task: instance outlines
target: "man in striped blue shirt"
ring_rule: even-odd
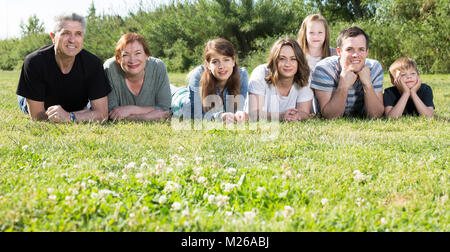
[[[320,106],[322,116],[328,119],[332,119],[339,118],[345,115],[366,115],[371,118],[377,118],[382,116],[384,112],[383,97],[383,72],[381,64],[377,61],[372,59],[367,59],[369,51],[369,37],[364,31],[357,27],[351,27],[342,31],[338,37],[337,42],[337,48],[338,56],[329,57],[319,62],[312,76],[311,87],[315,92],[316,97]]]

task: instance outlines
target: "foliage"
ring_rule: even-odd
[[[44,24],[42,23],[41,22],[36,15],[32,15],[28,20],[28,24],[23,23],[23,21],[20,25],[21,31],[22,36],[28,36],[36,34],[44,33],[45,29],[44,28]]]
[[[400,0],[389,1],[385,0],[327,0],[305,1],[283,0],[185,0],[159,6],[145,6],[141,4],[136,10],[125,17],[114,15],[98,15],[93,3],[89,9],[87,34],[85,40],[85,48],[93,52],[103,60],[114,56],[115,44],[123,33],[136,32],[144,36],[149,45],[152,56],[163,59],[171,72],[185,72],[202,63],[204,45],[208,40],[219,37],[227,38],[235,45],[242,65],[250,69],[265,62],[272,41],[287,34],[295,37],[302,21],[309,14],[321,12],[329,21],[333,46],[335,46],[335,39],[342,29],[351,25],[358,25],[365,29],[371,38],[371,57],[380,61],[386,69],[397,57],[408,56],[416,60],[423,73],[450,73],[449,51],[450,31],[449,5],[448,0],[416,0],[412,1]],[[42,23],[33,15],[22,28],[23,38],[0,41],[0,69],[7,70],[18,69],[27,54],[50,42],[48,35],[41,34]]]

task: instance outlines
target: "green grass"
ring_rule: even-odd
[[[303,122],[281,124],[279,135],[275,140],[267,141],[262,130],[174,130],[170,123],[137,123],[131,122],[69,125],[32,122],[17,109],[15,91],[19,73],[0,73],[0,231],[446,231],[450,231],[449,184],[449,161],[450,75],[424,75],[422,80],[432,87],[435,95],[436,118],[431,120],[414,117],[406,117],[396,120],[343,119],[328,121],[317,118]],[[170,81],[179,86],[184,84],[185,74],[170,74]]]

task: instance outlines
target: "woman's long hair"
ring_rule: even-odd
[[[228,90],[228,95],[233,95],[235,96],[240,94],[240,75],[235,52],[233,44],[229,41],[223,38],[219,38],[210,41],[206,43],[204,54],[204,59],[209,63],[211,59],[211,53],[215,52],[225,56],[232,57],[236,62],[232,74],[228,80],[226,84],[224,89]],[[202,75],[200,82],[201,87],[202,91],[202,103],[204,111],[209,111],[214,106],[206,106],[206,98],[210,95],[216,95],[217,85],[217,81],[216,79],[210,70],[206,68]],[[223,101],[223,93],[221,93],[221,97]],[[236,105],[235,108],[236,111]]]
[[[271,85],[277,85],[280,78],[278,68],[278,63],[281,50],[283,46],[289,46],[293,48],[298,64],[297,72],[294,77],[294,84],[296,84],[300,87],[307,87],[310,75],[310,69],[303,52],[298,43],[295,39],[289,38],[282,38],[275,42],[271,50],[268,61],[267,67],[269,71],[269,75],[265,80]]]
[[[301,27],[298,34],[298,42],[303,50],[305,54],[310,51],[309,50],[307,39],[307,26],[310,22],[317,21],[315,22],[320,22],[324,25],[325,29],[325,39],[322,48],[322,58],[325,58],[331,56],[330,53],[330,36],[329,27],[327,21],[324,16],[323,16],[319,14],[314,14],[307,16],[302,23]]]

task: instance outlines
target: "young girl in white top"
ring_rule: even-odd
[[[303,22],[299,31],[298,36],[298,41],[304,53],[312,74],[313,73],[318,62],[325,58],[337,55],[336,49],[330,46],[330,34],[328,24],[326,19],[322,15],[318,14],[313,14],[306,17]],[[312,111],[314,114],[318,113],[318,106],[316,101],[314,101]],[[310,79],[311,82],[311,76]]]
[[[299,45],[295,39],[289,38],[277,40],[272,48],[269,58],[268,64],[261,65],[255,68],[251,75],[249,82],[249,100],[248,109],[251,120],[264,119],[287,121],[297,121],[309,118],[311,116],[310,111],[313,97],[313,93],[308,85],[310,74],[310,70],[303,53]]]

